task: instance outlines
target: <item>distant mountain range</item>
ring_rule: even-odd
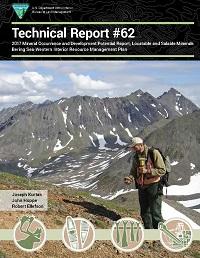
[[[3,160],[16,161],[21,158],[31,164],[38,165],[42,162],[45,162],[50,156],[52,157],[62,153],[73,151],[81,151],[86,148],[100,149],[111,148],[118,148],[128,143],[133,136],[137,135],[145,128],[161,120],[171,119],[191,113],[199,108],[187,99],[180,93],[174,89],[170,89],[167,93],[164,93],[161,97],[155,98],[147,92],[143,92],[139,90],[125,97],[101,99],[87,96],[77,96],[69,98],[63,98],[54,102],[46,101],[42,104],[36,105],[30,102],[25,103],[12,108],[4,109],[0,112],[0,158]]]

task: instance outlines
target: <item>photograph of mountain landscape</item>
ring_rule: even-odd
[[[131,167],[131,153],[126,147],[134,136],[141,136],[148,145],[158,147],[170,157],[172,169],[169,180],[170,186],[164,189],[163,208],[163,215],[165,219],[173,217],[182,217],[187,219],[195,230],[200,228],[200,163],[199,159],[200,153],[200,86],[199,62],[173,61],[55,61],[14,61],[12,62],[0,62],[0,184],[1,190],[10,189],[48,189],[49,195],[49,210],[45,212],[38,212],[41,220],[49,217],[53,221],[47,221],[47,227],[60,227],[66,216],[81,216],[88,219],[100,228],[110,228],[109,224],[125,215],[139,218],[139,210],[137,193],[134,185],[126,186],[123,181],[124,176],[128,175]],[[20,212],[4,213],[5,222],[11,217],[19,216]],[[7,227],[11,225],[2,222],[1,226]],[[5,250],[9,250],[9,246],[4,245]]]

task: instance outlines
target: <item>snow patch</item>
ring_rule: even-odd
[[[98,110],[96,113],[96,116],[101,125],[103,125],[103,124],[99,117]]]
[[[143,113],[143,117],[149,122],[152,122],[146,117]]]
[[[166,118],[165,115],[163,115],[159,110],[157,111],[162,117]]]
[[[74,138],[73,135],[70,134],[68,130],[67,132],[70,137],[70,139],[65,146],[68,146],[69,144],[73,139]]]
[[[69,185],[79,182],[81,180],[72,180],[70,181],[66,181],[60,185]]]
[[[82,129],[86,130],[86,128],[83,124],[79,126],[81,130]]]
[[[179,203],[180,203],[186,207],[191,207],[195,206],[200,205],[200,198],[196,199],[195,199],[184,201],[179,201]]]
[[[168,118],[169,116],[169,115],[166,109],[164,107],[164,112],[165,110],[166,114],[165,118]]]
[[[62,99],[58,102],[58,105],[66,101]]]
[[[62,146],[61,144],[61,140],[57,139],[57,142],[55,146],[54,147],[53,151],[56,152],[64,148],[66,146]]]
[[[110,129],[110,134],[116,136],[115,133],[113,133]]]
[[[112,117],[107,108],[104,106],[104,110],[106,114],[107,114],[110,119],[112,119]]]
[[[67,119],[67,114],[63,112],[62,113],[63,117],[65,125],[66,125]]]
[[[128,121],[131,123],[132,122],[131,117],[129,112],[128,114]]]
[[[93,197],[101,198],[101,195],[93,194],[90,195]]]
[[[38,169],[36,168],[34,168],[28,167],[27,172],[27,176],[30,177],[31,177],[33,172]]]
[[[81,159],[86,159],[91,155],[87,154],[83,156],[82,155]]]
[[[170,162],[171,166],[174,166],[178,164],[180,162],[176,161],[173,161],[171,164]]]
[[[93,158],[94,160],[103,159],[105,158],[100,155],[102,154],[97,154],[97,156]]]
[[[73,135],[70,134],[68,130],[67,132],[70,137],[70,140],[68,141],[66,145],[62,146],[61,141],[60,139],[57,139],[57,142],[55,146],[54,147],[53,151],[56,152],[64,148],[68,145],[69,145],[69,144],[73,139]]]
[[[191,163],[190,164],[191,170],[195,170],[193,169],[197,166],[195,164]]]
[[[126,190],[122,189],[118,191],[112,195],[111,194],[106,196],[100,197],[107,200],[112,200],[119,196],[130,192],[137,191],[136,189]]]
[[[31,151],[28,152],[30,153],[27,153],[28,156],[33,152]]]
[[[185,220],[190,224],[193,229],[199,229],[200,227],[200,226],[195,223],[190,219],[186,216],[169,205],[167,203],[163,202],[162,203],[162,214],[164,219],[166,220],[174,218],[181,218]]]
[[[22,165],[20,161],[17,165],[19,168],[23,167],[23,163]]]
[[[133,138],[132,134],[131,133],[128,128],[125,128],[125,130],[128,134],[129,137]]]
[[[123,146],[128,144],[122,141],[121,140],[118,134],[116,134],[111,131],[110,130],[110,134],[116,136],[117,138],[116,142],[113,144],[118,144]]]
[[[156,105],[155,104],[151,104],[151,106],[156,107]]]
[[[49,173],[54,172],[54,170],[46,170],[42,169],[39,173],[40,174],[44,174],[42,175]]]
[[[96,181],[88,185],[83,187],[85,189],[87,189],[96,185],[99,180]]]
[[[122,153],[118,155],[118,159],[122,158],[131,152],[128,152],[130,151],[126,152],[122,152]]]
[[[80,114],[81,115],[82,106],[80,104],[78,110]]]
[[[190,181],[189,184],[185,185],[172,185],[167,188],[168,194],[168,195],[172,195],[179,196],[181,192],[182,197],[183,196],[184,196],[200,193],[199,183],[200,181],[200,171],[199,173],[194,175],[190,177]]]
[[[179,108],[180,104],[177,102],[176,101],[175,109],[182,117],[183,115],[180,111],[180,106]]]
[[[92,136],[90,134],[89,137],[94,147],[97,147],[95,143],[94,144],[94,140]]]
[[[101,172],[94,174],[90,174],[88,178],[86,179],[89,180],[94,179],[95,178],[101,174],[103,173]]]
[[[104,135],[93,132],[93,133],[97,138],[99,142],[99,147],[100,151],[102,149],[108,149],[106,150],[110,149],[105,147],[106,143],[105,138],[104,140]]]

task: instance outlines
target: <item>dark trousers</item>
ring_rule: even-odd
[[[139,187],[138,192],[139,196],[140,210],[140,214],[142,218],[144,225],[145,229],[156,229],[158,228],[158,224],[159,222],[163,222],[162,214],[161,213],[162,195],[158,193],[158,191],[159,183],[155,183],[145,187]]]

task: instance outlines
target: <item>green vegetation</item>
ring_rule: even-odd
[[[56,219],[55,222],[58,226],[59,225],[63,226],[64,222],[63,224],[63,221]]]
[[[200,252],[192,252],[192,255],[191,253],[192,257],[196,258],[200,258]]]
[[[33,189],[31,190],[40,189],[42,190],[47,189],[51,195],[51,193],[52,193],[58,196],[63,196],[63,199],[68,199],[68,197],[72,197],[81,202],[81,201],[90,202],[96,205],[106,208],[107,210],[111,210],[122,215],[126,215],[130,214],[134,211],[133,210],[131,211],[123,207],[118,205],[118,203],[111,201],[104,200],[100,198],[92,197],[90,193],[88,192],[78,191],[75,189],[71,188],[54,186],[50,184],[44,183],[39,182],[34,180],[28,179],[22,176],[18,176],[11,174],[3,172],[1,172],[0,175],[0,184],[2,184],[8,186],[8,188],[13,189]],[[49,199],[48,201],[48,205],[49,209],[57,210],[58,211],[62,210],[61,208],[61,204],[59,200],[55,200]]]
[[[107,224],[104,222],[100,220],[96,219],[94,223],[98,228],[100,228],[104,229],[108,228]]]
[[[6,254],[1,251],[0,252],[0,258],[6,258]]]
[[[2,184],[15,186],[19,187],[23,189],[40,189],[40,184],[32,180],[26,178],[22,176],[18,176],[11,174],[3,172],[1,172],[0,175],[0,183]]]

